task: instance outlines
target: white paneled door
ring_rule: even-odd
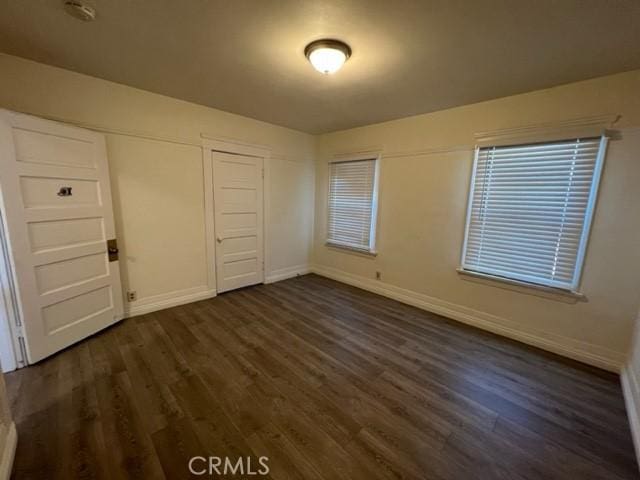
[[[12,112],[0,111],[0,185],[2,192],[2,210],[11,253],[21,313],[22,329],[29,363],[34,363],[114,323],[123,317],[123,304],[115,235],[108,167],[104,136],[95,132]]]
[[[263,225],[263,158],[218,152],[213,151],[213,174],[216,247],[216,269],[217,291],[222,292],[263,282],[264,278]]]

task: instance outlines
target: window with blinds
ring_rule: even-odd
[[[328,244],[370,252],[375,252],[375,226],[377,202],[376,159],[344,161],[330,163],[329,170],[328,227]]]
[[[477,149],[472,180],[462,261],[463,270],[540,285],[575,291],[578,286],[607,139],[603,138],[581,138],[547,143],[481,148]]]

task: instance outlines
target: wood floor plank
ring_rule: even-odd
[[[521,450],[525,454],[538,460],[542,459],[554,469],[558,469],[557,478],[573,478],[587,480],[600,480],[622,478],[602,465],[588,461],[583,457],[574,453],[566,448],[531,431],[515,423],[503,418],[499,418],[494,428],[494,432],[508,441],[512,448]]]
[[[189,418],[184,417],[170,420],[167,426],[161,430],[157,431],[151,435],[154,446],[166,478],[171,479],[180,479],[195,478],[189,470],[189,462],[191,458],[196,457],[203,456],[205,450],[197,436],[193,425]],[[205,461],[198,461],[192,465],[200,471],[209,464]]]
[[[16,479],[32,479],[57,478],[60,466],[58,454],[59,446],[59,421],[54,404],[47,408],[21,418],[17,426],[19,439],[16,454],[14,461],[12,477]],[[65,459],[61,463],[66,463],[70,459]]]
[[[12,478],[167,479],[192,478],[187,467],[190,457],[228,456],[232,462],[248,457],[255,467],[260,456],[269,457],[270,474],[252,478],[297,479],[398,479],[623,480],[640,478],[619,383],[614,375],[455,322],[380,296],[312,274],[273,284],[245,288],[210,299],[128,319],[36,365],[6,375],[7,391],[20,436]]]
[[[257,458],[264,456],[271,460],[268,463],[271,477],[277,480],[321,480],[324,478],[308,461],[304,456],[283,433],[274,425],[270,423],[259,430],[250,435],[247,440]]]
[[[135,405],[134,390],[131,385],[131,381],[126,372],[122,372],[115,375],[99,378],[96,385],[100,404],[104,441],[108,447],[106,460],[109,467],[109,478],[116,479],[158,479],[165,478],[157,455],[150,438],[150,432],[144,428],[152,423],[142,420],[146,417],[144,408],[138,411]]]
[[[132,390],[134,403],[144,415],[140,417],[145,426],[147,432],[152,433],[166,427],[171,418],[182,417],[182,412],[175,399],[163,381],[163,374],[159,373],[162,366],[154,364],[148,352],[153,346],[146,345],[135,323],[129,322],[129,327],[122,336],[120,349],[126,366],[126,371]]]

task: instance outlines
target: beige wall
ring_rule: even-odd
[[[121,244],[124,288],[138,291],[138,306],[204,291],[207,280],[204,225],[204,193],[200,133],[270,146],[272,150],[266,212],[270,266],[267,276],[277,277],[309,264],[309,243],[313,243],[314,265],[322,272],[398,295],[434,310],[607,368],[617,368],[624,358],[638,301],[632,286],[640,282],[640,217],[628,214],[640,203],[640,127],[640,71],[632,72],[317,137],[140,90],[5,55],[0,55],[0,107],[92,126],[107,133],[117,231]],[[620,114],[621,140],[611,141],[581,287],[588,301],[572,303],[557,298],[534,295],[463,278],[457,275],[472,157],[473,133],[609,113]],[[378,257],[368,258],[325,248],[326,161],[336,154],[362,150],[382,150]],[[382,272],[382,281],[373,281],[376,270]]]
[[[204,183],[200,133],[263,145],[271,149],[270,169],[266,217],[271,223],[268,255],[271,267],[265,274],[269,277],[309,263],[313,209],[313,164],[315,141],[310,135],[87,76],[6,55],[0,55],[0,107],[94,127],[106,133],[114,201],[116,227],[121,249],[123,288],[137,291],[138,301],[131,304],[139,310],[178,297],[199,295],[207,290],[207,268],[204,222]]]
[[[273,239],[270,245],[270,267],[272,272],[285,272],[291,268],[304,270],[309,268],[311,250],[314,212],[314,182],[315,166],[313,162],[278,161],[273,163],[270,173],[270,200],[277,208],[271,208],[267,220],[268,227]]]
[[[316,207],[314,249],[314,263],[320,272],[388,294],[400,295],[418,305],[606,368],[617,369],[623,362],[638,305],[636,285],[640,284],[640,186],[640,70],[545,90],[325,135],[319,138],[316,178]],[[475,133],[605,114],[620,114],[621,118],[615,126],[621,129],[622,139],[611,141],[606,161],[584,269],[581,289],[588,300],[572,303],[561,297],[536,295],[461,276],[456,272],[460,259]],[[368,150],[382,150],[377,255],[374,259],[325,247],[327,161],[337,154]],[[376,270],[382,273],[382,281],[374,281]]]

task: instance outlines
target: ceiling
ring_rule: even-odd
[[[79,21],[64,13],[61,0],[0,0],[0,51],[314,134],[344,129],[572,82],[640,67],[640,0],[629,0],[285,0],[92,0],[98,15],[92,24]],[[318,74],[302,55],[306,43],[324,36],[345,40],[353,49],[352,58],[333,77]]]

